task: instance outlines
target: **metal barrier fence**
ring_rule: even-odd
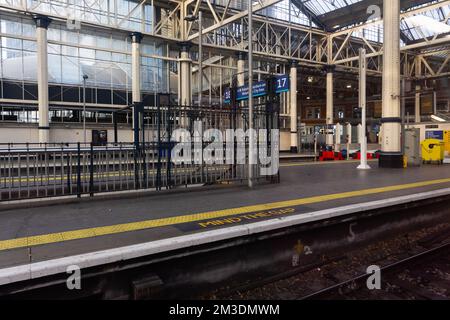
[[[225,160],[220,163],[209,164],[205,161],[200,164],[174,162],[170,155],[176,142],[170,142],[173,129],[183,128],[193,134],[195,120],[199,121],[205,130],[212,128],[223,131],[227,129],[246,128],[246,111],[216,110],[212,108],[162,107],[147,110],[144,115],[145,127],[141,142],[137,145],[130,143],[111,143],[100,146],[79,143],[39,144],[0,144],[0,201],[73,195],[79,197],[84,194],[93,195],[97,193],[143,189],[152,189],[159,190],[191,185],[211,184],[229,181],[245,181],[248,177],[248,164],[227,164]],[[264,112],[255,112],[256,128],[265,128],[269,120]],[[258,165],[255,165],[255,180],[267,179],[273,182],[275,177],[263,177],[259,175]],[[194,158],[195,146],[192,141],[191,148]],[[224,144],[222,153],[224,158],[226,153],[226,145]],[[203,147],[210,143],[204,140]],[[248,159],[248,145],[245,152]]]

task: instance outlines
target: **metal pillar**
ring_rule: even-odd
[[[134,32],[130,34],[132,45],[132,94],[133,110],[132,114],[133,120],[132,120],[134,132],[134,142],[139,141],[139,136],[136,137],[136,133],[138,136],[140,132],[141,119],[135,119],[136,116],[143,117],[143,115],[135,110],[134,111],[134,106],[142,101],[141,86],[141,58],[140,45],[143,38],[142,34],[138,32]],[[135,126],[139,126],[136,128]]]
[[[237,55],[237,86],[240,87],[245,85],[245,64],[246,56],[247,56],[245,52],[238,52]]]
[[[371,169],[367,161],[367,138],[366,131],[367,133],[366,114],[366,78],[367,69],[366,60],[366,49],[361,48],[359,52],[359,106],[362,110],[361,117],[361,123],[360,140],[361,148],[360,146],[361,154],[361,162],[357,169],[361,170],[366,170]]]
[[[236,54],[237,58],[237,73],[236,80],[237,87],[241,87],[245,85],[245,68],[247,56],[248,56],[246,52],[241,51]],[[237,119],[237,125],[244,129],[245,126],[244,121],[242,117],[239,117],[239,119]],[[242,102],[241,105],[244,106],[246,102]]]
[[[86,82],[88,78],[88,76],[87,75],[83,75],[83,128],[84,144],[88,143],[87,142],[87,138],[86,123]]]
[[[415,123],[420,123],[421,121],[421,86],[420,84],[418,79],[415,88],[416,91],[415,96]],[[419,58],[416,58],[415,71],[415,76],[418,77],[421,75],[421,63]]]
[[[202,12],[200,9],[199,14],[198,22],[199,24],[199,37],[198,41],[199,45],[198,69],[199,75],[199,91],[198,100],[199,106],[202,106],[203,86],[203,36],[202,38],[203,32],[203,23]]]
[[[400,0],[384,0],[384,5],[383,9],[384,13],[384,48],[383,61],[382,118],[382,148],[379,165],[383,168],[403,168],[403,155],[401,151],[401,137],[400,92]]]
[[[248,81],[249,93],[248,106],[249,110],[248,119],[250,133],[249,144],[249,162],[248,181],[248,185],[251,189],[254,185],[253,180],[253,165],[257,163],[255,163],[256,158],[254,152],[255,152],[254,148],[256,148],[256,143],[254,135],[250,132],[254,129],[253,116],[253,1],[248,1],[248,59],[248,74],[249,72]]]
[[[191,86],[192,61],[190,58],[189,52],[191,47],[191,43],[182,43],[180,47],[179,72],[179,104],[183,106],[190,106],[192,101]]]
[[[347,133],[348,139],[351,145],[353,138],[352,131],[352,127],[353,127],[351,123],[348,123],[346,127],[347,129]]]
[[[141,94],[141,61],[140,46],[143,36],[141,33],[135,32],[130,35],[132,42],[132,98],[133,102],[141,102],[142,97]]]
[[[291,153],[298,153],[298,124],[297,101],[297,62],[292,60],[290,71],[290,117],[291,141],[291,145],[290,149]]]
[[[339,123],[337,124],[336,125],[336,129],[335,136],[336,134],[335,143],[335,151],[339,152],[341,149],[341,145],[342,141],[341,137],[343,132],[343,126]]]
[[[335,67],[334,65],[328,65],[326,68],[327,75],[326,78],[326,122],[327,126],[326,139],[326,143],[328,146],[333,145],[334,142],[333,135],[330,130],[332,130],[334,122],[334,101],[333,92],[334,90],[333,79]]]
[[[47,16],[35,15],[33,18],[36,24],[37,54],[37,71],[38,93],[39,126],[39,143],[49,143],[49,133],[50,129],[49,122],[49,107],[48,84],[48,55],[47,30],[51,20]]]

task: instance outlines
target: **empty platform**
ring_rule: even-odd
[[[1,209],[0,214],[0,284],[22,280],[30,263],[41,266],[41,275],[51,274],[54,270],[42,271],[49,266],[44,263],[52,260],[76,256],[90,266],[94,264],[112,262],[116,259],[127,259],[127,246],[142,245],[140,252],[134,251],[130,257],[215,241],[231,237],[237,237],[250,232],[261,232],[289,225],[321,220],[337,216],[450,194],[450,168],[446,166],[429,166],[399,170],[379,169],[376,162],[371,162],[373,169],[369,171],[357,171],[357,162],[338,162],[334,163],[290,163],[281,165],[281,184],[260,185],[253,189],[242,186],[220,186],[207,189],[201,188],[190,191],[174,192],[136,196],[117,199],[96,199],[18,209]],[[60,261],[60,265],[73,262],[68,258]],[[91,253],[103,251],[97,255]],[[116,252],[107,250],[121,250]]]

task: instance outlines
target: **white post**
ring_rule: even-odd
[[[290,149],[291,153],[298,153],[298,123],[297,100],[297,62],[293,60],[291,63],[290,74],[290,118],[291,140],[291,144]]]
[[[189,55],[190,45],[189,43],[183,43],[181,46],[181,50],[179,62],[180,64],[179,74],[180,82],[179,80],[180,85],[179,96],[179,104],[182,106],[190,106],[192,101],[191,90],[191,75],[192,71],[191,66],[192,62]]]
[[[48,84],[48,55],[47,30],[51,20],[47,16],[36,15],[33,17],[36,24],[37,55],[37,71],[38,93],[39,128],[38,126],[39,138],[39,143],[49,143],[49,133],[50,129],[49,122],[49,107]]]
[[[327,66],[326,89],[326,122],[327,126],[326,139],[326,143],[328,146],[333,145],[333,134],[329,132],[331,132],[332,127],[334,123],[334,99],[333,94],[334,88],[333,79],[333,75],[335,68],[334,64]]]
[[[366,118],[366,73],[367,69],[366,62],[366,49],[361,48],[359,52],[359,106],[362,110],[362,114],[361,118],[362,120],[360,132],[360,140],[361,148],[360,146],[361,154],[361,163],[358,167],[359,170],[366,170],[371,169],[367,161],[367,137],[366,133],[367,129]]]
[[[401,126],[400,101],[401,97],[400,92],[400,0],[383,0],[384,40],[382,94],[382,146],[380,156],[379,166],[383,168],[403,168],[403,157],[401,145]]]
[[[85,146],[87,142],[86,121],[86,82],[88,78],[88,76],[87,75],[83,75],[83,130],[84,138],[84,142]]]
[[[335,144],[335,151],[339,152],[340,150],[340,146],[342,142],[341,139],[342,134],[343,130],[343,126],[339,123],[337,124],[336,125],[336,133]]]
[[[363,140],[363,136],[362,136],[363,134],[362,125],[361,123],[357,125],[357,143],[360,144],[361,144]]]
[[[202,12],[200,9],[199,14],[198,22],[199,24],[199,36],[198,40],[199,46],[199,53],[198,62],[199,70],[198,68],[199,76],[199,86],[198,99],[198,103],[200,107],[202,106],[203,86],[203,36],[202,38],[203,32],[203,23]]]
[[[248,102],[249,112],[249,120],[248,118],[250,132],[253,130],[254,125],[253,124],[253,42],[252,44],[253,36],[252,30],[253,28],[253,11],[252,13],[253,5],[253,1],[248,1],[248,67],[249,79],[248,83],[249,89],[249,98]],[[253,149],[256,145],[255,136],[251,133],[250,133],[249,144],[249,160],[248,185],[251,189],[253,186],[253,167],[255,162],[254,151]]]
[[[237,55],[237,86],[240,87],[245,85],[245,67],[246,53],[244,52],[238,52]]]
[[[352,126],[349,122],[347,125],[347,160],[351,159],[350,158],[350,148],[352,141]]]
[[[420,83],[418,82],[415,87],[416,92],[415,95],[415,123],[420,123],[421,121],[421,88],[422,90]],[[421,74],[421,62],[419,58],[416,58],[415,72],[415,76],[420,78]]]
[[[134,32],[130,34],[132,45],[132,103],[137,103],[142,101],[141,88],[141,59],[140,46],[143,36],[140,32]],[[134,118],[136,112],[132,112],[132,124],[134,130],[135,122]],[[141,127],[142,119],[139,119],[138,123],[139,125],[138,129]],[[135,136],[133,141],[137,141]],[[136,131],[133,130],[134,134]],[[140,130],[137,131],[141,132]]]

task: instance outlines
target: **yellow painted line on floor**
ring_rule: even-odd
[[[36,182],[34,183],[57,181],[55,182],[67,181],[68,179],[67,175],[61,176],[62,175],[52,176],[34,176],[29,178],[23,177],[25,178],[14,177],[16,178],[4,178],[0,179],[0,183],[9,183]],[[126,173],[114,172],[104,173],[94,172],[94,179],[98,179],[115,177],[121,178],[132,177],[136,176],[134,171],[127,171]],[[185,173],[192,173],[196,171],[200,171],[200,168],[177,168],[172,170],[172,174]],[[210,172],[215,171],[225,170],[225,167],[214,167],[206,169]],[[80,177],[84,181],[82,182],[87,182],[91,175],[82,173]],[[77,174],[71,174],[71,181],[76,184],[77,178]],[[147,171],[148,174],[157,174],[156,168],[151,170]],[[166,174],[167,170],[162,168],[161,174]],[[26,188],[28,185],[23,185],[22,187]],[[116,180],[115,182],[118,183],[121,182]],[[114,182],[113,180],[108,182]],[[13,186],[17,188],[19,186]]]
[[[28,178],[26,177],[0,178],[0,183],[25,183],[32,182],[36,183],[47,182],[60,182],[68,180],[67,174],[61,176],[60,174],[55,176],[50,175],[46,176],[33,176]],[[288,163],[280,164],[280,167],[293,167],[321,165],[335,165],[353,163],[360,163],[360,160],[349,160],[347,161],[311,162]],[[121,178],[132,177],[135,175],[134,171],[129,171],[125,173],[113,172],[106,173],[96,172],[94,174],[95,179],[108,178]],[[189,173],[199,169],[197,168],[177,168],[176,173]],[[208,168],[208,171],[216,171],[225,170],[227,167],[220,167],[218,168],[214,167],[212,168]],[[81,179],[85,180],[90,178],[90,174],[81,174]],[[70,179],[75,183],[77,179],[77,174],[72,174]],[[154,169],[150,169],[147,174],[156,174],[158,170]],[[166,170],[162,168],[161,173],[166,173]],[[368,162],[374,162],[379,160],[368,160]],[[27,185],[22,186],[27,188]]]
[[[238,215],[297,206],[324,202],[329,201],[390,192],[443,184],[450,183],[450,178],[433,180],[406,184],[346,192],[342,193],[323,195],[284,201],[254,205],[200,213],[136,222],[101,227],[97,227],[78,230],[61,232],[0,241],[0,251],[19,248],[62,242],[72,240],[89,238],[99,236],[110,235],[153,228],[176,225]]]

